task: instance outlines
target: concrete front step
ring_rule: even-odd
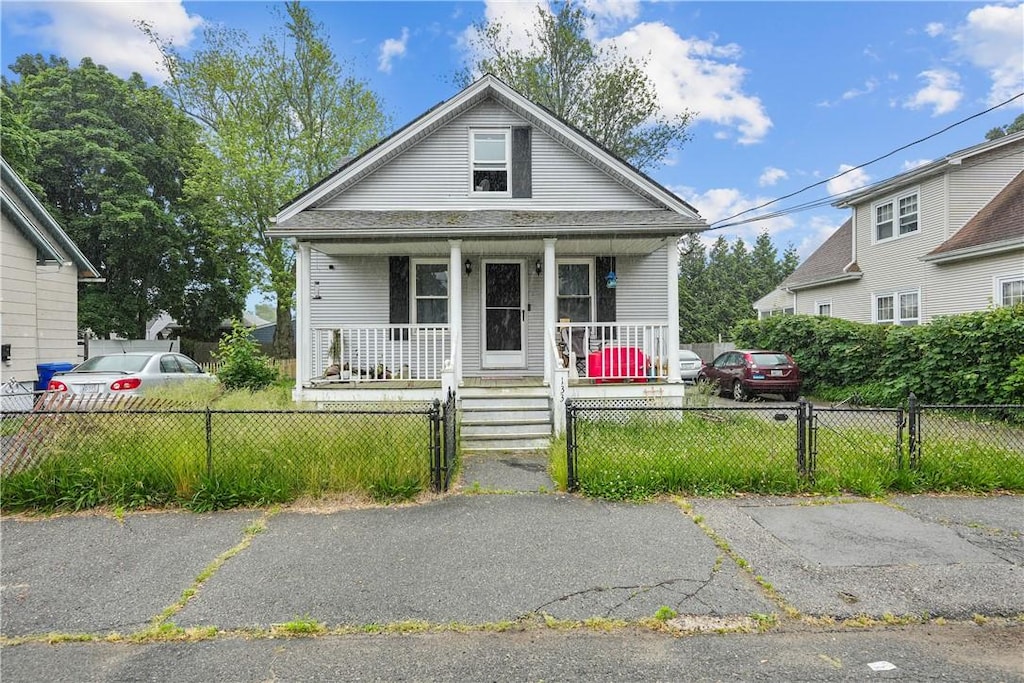
[[[550,409],[550,399],[546,396],[526,396],[518,397],[506,395],[498,395],[491,397],[461,397],[462,409],[467,411],[476,410],[542,410],[546,411]]]
[[[544,450],[549,446],[552,433],[552,417],[550,409],[550,400],[547,388],[534,386],[499,386],[495,387],[464,387],[460,392],[461,448],[464,453],[506,451]]]
[[[531,437],[503,438],[486,438],[462,439],[461,451],[464,455],[482,452],[507,451],[546,451],[550,445],[551,437],[550,433]]]

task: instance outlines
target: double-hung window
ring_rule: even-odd
[[[413,316],[412,323],[421,325],[440,324],[448,324],[448,261],[413,261],[413,269],[414,273],[412,292],[413,304],[412,308]]]
[[[917,325],[920,321],[920,293],[916,290],[883,294],[874,296],[874,322],[881,324],[895,324],[905,326]]]
[[[1017,304],[1024,303],[1024,276],[1011,276],[1007,277],[996,278],[996,301],[999,306],[1012,306]]]
[[[816,303],[816,314],[819,316],[830,317],[831,315],[832,304],[831,301],[821,301]]]
[[[472,189],[474,193],[507,193],[509,189],[509,171],[511,151],[511,129],[473,129],[471,133],[472,177]]]
[[[917,232],[919,228],[918,194],[916,190],[910,193],[885,201],[874,206],[874,241],[881,242]]]
[[[557,269],[558,274],[557,281],[557,302],[559,319],[566,318],[573,322],[593,322],[593,312],[594,308],[592,267],[589,261],[558,262]]]

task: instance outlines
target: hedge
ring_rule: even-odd
[[[737,347],[773,349],[790,353],[803,372],[805,392],[833,400],[857,396],[863,402],[878,405],[899,405],[911,391],[924,403],[960,403],[975,404],[998,403],[1024,403],[1024,304],[938,318],[925,325],[908,327],[862,324],[836,318],[802,315],[775,316],[759,321],[741,321],[732,332]]]

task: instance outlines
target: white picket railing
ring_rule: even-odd
[[[625,381],[662,380],[668,378],[668,355],[669,343],[678,343],[668,338],[668,325],[664,323],[587,323],[557,322],[559,349],[572,377],[593,379],[600,381]]]
[[[422,380],[440,380],[443,367],[452,354],[449,326],[388,325],[375,327],[312,328],[312,382],[377,382],[399,379]]]

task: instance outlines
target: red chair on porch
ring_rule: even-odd
[[[640,349],[633,347],[608,347],[589,354],[588,359],[588,377],[594,378],[597,383],[606,383],[630,381],[635,382],[647,382],[647,363],[646,358]]]

